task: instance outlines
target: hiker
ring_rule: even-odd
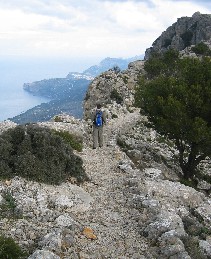
[[[91,118],[93,122],[93,149],[96,149],[98,144],[99,144],[99,147],[102,147],[103,145],[103,125],[106,124],[106,119],[105,112],[101,110],[101,105],[99,104],[97,104],[96,110],[92,113],[92,117]]]

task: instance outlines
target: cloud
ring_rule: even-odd
[[[179,1],[167,0],[150,0],[146,1],[130,0],[79,0],[75,1],[71,0],[9,0],[0,2],[0,54],[21,55],[44,55],[71,56],[94,56],[98,57],[113,56],[122,56],[126,57],[144,53],[145,49],[150,46],[157,37],[181,16],[191,16],[194,12],[199,11],[203,13],[209,13],[209,1],[203,1],[199,2],[194,0]]]

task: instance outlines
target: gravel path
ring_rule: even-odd
[[[106,126],[104,132],[107,137],[106,144],[103,148],[98,148],[94,150],[89,147],[85,148],[81,155],[83,159],[86,171],[92,180],[82,186],[94,199],[91,207],[89,211],[77,215],[78,220],[83,223],[84,227],[90,227],[94,232],[97,238],[95,239],[90,239],[83,235],[77,237],[78,251],[80,258],[94,258],[98,259],[103,258],[113,258],[117,259],[132,258],[146,258],[143,255],[147,248],[147,244],[144,239],[139,233],[138,221],[139,211],[129,207],[127,204],[127,199],[124,193],[126,178],[131,177],[118,168],[119,163],[128,159],[124,153],[119,148],[116,144],[116,136],[118,132],[124,129],[136,121],[139,117],[138,111],[134,113],[123,116],[115,120],[115,124],[111,122]]]

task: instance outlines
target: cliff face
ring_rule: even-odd
[[[160,37],[159,37],[153,42],[152,47],[148,48],[145,53],[145,59],[148,59],[152,53],[165,51],[170,48],[176,49],[180,51],[184,49],[189,46],[198,44],[202,41],[209,41],[211,38],[211,14],[200,14],[199,12],[195,12],[192,17],[182,17],[177,20],[172,26],[168,27],[167,30],[162,33]]]

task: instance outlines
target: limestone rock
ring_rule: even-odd
[[[190,17],[183,17],[179,18],[176,22],[169,27],[153,42],[152,47],[148,48],[145,53],[145,59],[148,59],[155,51],[161,52],[165,51],[170,48],[176,49],[180,51],[184,50],[186,47],[200,43],[201,41],[205,42],[211,39],[211,18],[210,14],[201,14],[200,12],[196,12]]]
[[[134,98],[134,92],[136,84],[138,80],[139,73],[144,73],[144,61],[138,60],[130,63],[129,62],[128,69],[120,72],[116,73],[112,70],[102,73],[100,76],[96,77],[93,81],[89,86],[85,99],[84,104],[84,118],[86,119],[90,117],[90,113],[93,108],[95,108],[97,103],[101,103],[105,108],[111,103],[115,101],[115,95],[112,99],[112,92],[115,90],[117,94],[121,96],[122,100],[121,102],[121,106],[126,106],[128,107],[133,106]]]
[[[61,258],[57,255],[47,250],[36,250],[32,255],[27,258],[30,259],[39,259],[43,258],[48,259],[59,259]]]
[[[211,257],[211,243],[210,243],[205,240],[200,240],[199,242],[199,246],[204,255],[208,257],[208,258]]]
[[[10,128],[16,127],[17,125],[17,124],[9,120],[4,120],[6,121],[0,122],[0,134],[4,131],[5,131]]]

